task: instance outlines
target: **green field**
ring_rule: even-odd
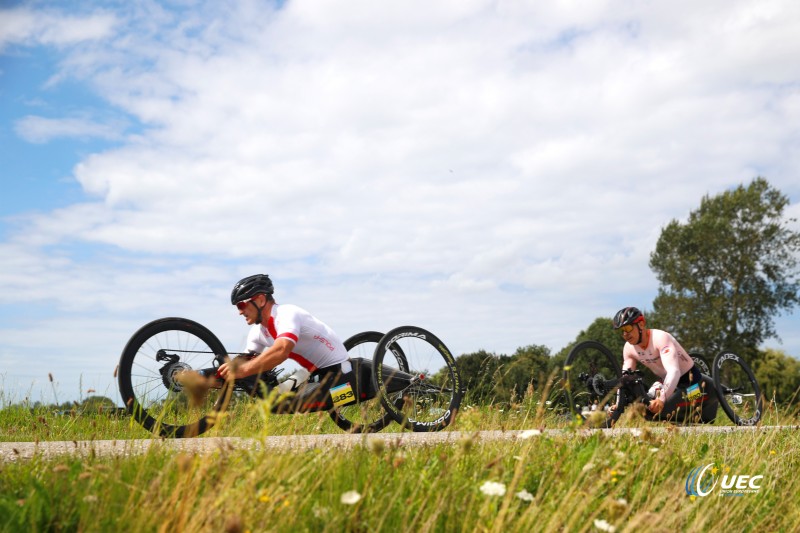
[[[800,433],[797,429],[695,434],[658,429],[671,426],[649,424],[626,414],[620,424],[637,429],[631,434],[610,437],[606,432],[585,433],[574,423],[531,400],[501,407],[464,407],[453,429],[461,432],[455,444],[407,447],[391,435],[373,434],[352,450],[332,447],[280,451],[218,449],[206,454],[188,454],[157,446],[140,455],[112,457],[93,454],[0,462],[0,531],[578,531],[707,531],[799,531],[800,523],[797,473],[800,469]],[[3,441],[137,439],[150,437],[127,417],[92,414],[57,416],[47,411],[5,407],[0,414]],[[263,438],[274,435],[341,433],[325,415],[269,416],[257,401],[241,405],[208,435]],[[693,469],[714,463],[705,479],[719,482],[707,497],[686,494],[687,477]],[[531,432],[507,441],[481,441],[476,431],[533,429],[564,428],[555,434]],[[722,494],[721,485],[735,476],[764,476],[753,481],[758,488],[739,495]],[[796,413],[768,407],[763,425],[798,424]]]

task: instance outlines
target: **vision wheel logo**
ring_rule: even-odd
[[[693,469],[688,475],[685,488],[687,495],[704,497],[712,492],[718,481],[716,477],[718,470],[713,462],[710,464]],[[709,475],[705,474],[710,470]]]

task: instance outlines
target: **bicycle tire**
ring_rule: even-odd
[[[689,352],[688,354],[692,359],[702,374],[709,376],[711,376],[711,370],[706,360],[704,355],[699,353],[693,352]]]
[[[197,322],[184,318],[170,317],[152,321],[138,330],[127,343],[121,355],[118,372],[118,382],[123,401],[128,411],[136,421],[149,431],[171,438],[193,437],[202,434],[213,426],[217,417],[227,406],[232,390],[227,384],[219,389],[211,389],[201,396],[200,405],[191,405],[198,396],[189,394],[189,390],[179,383],[175,376],[184,370],[197,370],[216,367],[224,361],[227,355],[222,344],[212,332]]]
[[[565,399],[572,413],[584,421],[591,413],[593,408],[598,408],[602,403],[611,401],[610,395],[619,383],[622,376],[621,365],[606,346],[599,342],[592,340],[587,340],[577,344],[571,349],[566,358],[563,369],[563,387]]]
[[[374,433],[380,431],[393,422],[392,416],[384,410],[379,398],[376,396],[358,403],[332,409],[329,414],[334,423],[342,430],[349,433]],[[366,355],[373,356],[374,348],[383,337],[383,333],[372,331],[366,331],[352,336],[343,342],[344,346],[351,355],[351,359]],[[371,381],[364,383],[359,383],[358,387],[367,387],[372,385]]]
[[[462,382],[454,357],[441,340],[430,332],[415,326],[401,326],[386,333],[376,346],[373,361],[373,385],[385,410],[405,429],[410,429],[415,432],[429,432],[442,430],[453,422],[463,397]],[[402,352],[406,363],[406,370],[395,365],[398,350]]]
[[[752,371],[744,359],[732,352],[722,351],[715,357],[712,370],[714,385],[717,391],[720,404],[726,414],[733,423],[739,426],[754,426],[760,421],[763,410],[763,401],[760,388]]]

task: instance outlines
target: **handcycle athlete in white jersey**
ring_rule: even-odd
[[[253,355],[219,366],[218,375],[224,379],[239,379],[271,371],[289,359],[296,361],[304,370],[295,374],[307,379],[296,379],[291,390],[298,395],[291,402],[295,411],[316,410],[327,407],[331,403],[329,391],[332,386],[346,381],[352,370],[347,351],[336,333],[328,326],[303,309],[294,305],[278,304],[273,297],[274,287],[269,277],[263,273],[241,279],[234,287],[231,296],[231,302],[251,327],[247,340],[246,350]]]
[[[698,403],[703,403],[701,417],[703,423],[715,420],[718,404],[713,384],[709,377],[703,377],[693,360],[672,335],[665,331],[647,328],[644,315],[636,307],[626,307],[617,312],[613,320],[614,329],[621,331],[626,343],[623,349],[623,370],[634,370],[640,361],[663,381],[663,391],[650,401],[648,408],[653,418],[669,419],[679,407],[683,407]]]

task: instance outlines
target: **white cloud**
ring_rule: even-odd
[[[73,171],[90,201],[24,219],[3,246],[17,259],[0,270],[0,302],[25,301],[35,275],[63,287],[56,308],[86,317],[89,336],[109,320],[132,333],[139,321],[174,312],[200,317],[236,347],[243,327],[226,306],[228,287],[239,277],[257,270],[273,273],[284,300],[299,303],[348,332],[417,322],[438,331],[455,352],[481,348],[508,352],[523,344],[544,343],[558,350],[595,318],[637,298],[647,308],[657,288],[647,262],[662,226],[695,208],[704,194],[714,194],[762,174],[798,202],[796,132],[800,117],[797,93],[800,9],[790,2],[728,2],[664,4],[447,2],[386,4],[292,1],[278,11],[264,2],[206,3],[178,13],[154,4],[138,3],[118,12],[82,15],[85,22],[72,34],[52,19],[20,19],[19,30],[0,29],[0,42],[82,44],[67,48],[48,88],[54,92],[65,79],[87,84],[107,102],[142,123],[139,133],[122,138],[123,126],[89,118],[26,118],[18,123],[17,132],[32,143],[78,135],[122,140],[120,147],[86,155]]]
[[[116,23],[114,15],[110,13],[99,12],[83,16],[72,16],[53,10],[40,11],[29,7],[21,7],[10,9],[0,9],[0,52],[10,44],[20,44],[28,46],[38,44],[60,46],[70,45],[86,41],[99,40],[110,36]]]
[[[18,135],[25,140],[32,143],[45,143],[57,138],[66,137],[86,139],[91,138],[100,138],[108,140],[122,140],[121,124],[108,124],[100,123],[88,118],[78,117],[52,119],[38,116],[28,115],[18,120],[15,125],[15,130]]]

